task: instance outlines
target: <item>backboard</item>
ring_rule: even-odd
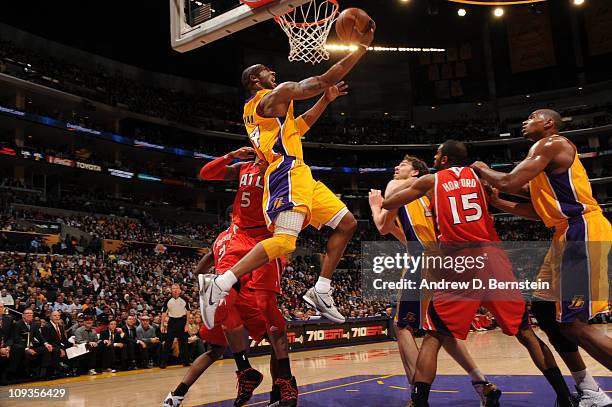
[[[186,52],[202,46],[264,21],[268,20],[286,13],[311,0],[274,0],[260,7],[255,8],[235,1],[235,6],[231,6],[227,9],[223,9],[220,3],[213,0],[169,0],[170,6],[171,44],[174,50],[181,52]],[[215,2],[221,6],[219,10],[215,9]]]

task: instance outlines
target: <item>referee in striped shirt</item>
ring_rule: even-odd
[[[162,310],[161,331],[166,337],[161,357],[160,368],[166,368],[168,355],[172,352],[172,345],[175,338],[179,340],[179,346],[180,358],[184,366],[190,366],[187,344],[188,337],[187,330],[187,314],[190,310],[189,303],[185,297],[181,295],[182,291],[180,285],[175,283],[171,288],[171,296],[164,304]],[[167,329],[165,324],[167,320]]]

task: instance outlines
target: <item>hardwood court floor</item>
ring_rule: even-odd
[[[165,370],[155,369],[70,378],[50,382],[30,383],[19,387],[43,386],[48,387],[62,386],[69,390],[69,399],[64,401],[10,401],[5,398],[7,387],[0,388],[0,406],[7,407],[28,405],[77,407],[160,406],[165,395],[179,383],[187,368],[171,367]],[[374,344],[292,353],[292,366],[299,385],[313,384],[357,376],[374,377],[404,375],[396,345],[393,341]],[[505,336],[499,331],[470,334],[467,341],[468,348],[484,373],[490,375],[540,375],[527,353],[515,339]],[[235,364],[231,359],[218,362],[209,369],[192,388],[183,405],[191,407],[226,400],[235,397]],[[463,375],[464,373],[443,350],[440,355],[438,373],[442,375]],[[612,377],[612,373],[582,352],[593,375]],[[252,366],[267,375],[269,357],[264,356],[251,359]],[[256,393],[267,393],[271,386],[268,375]],[[612,327],[602,326],[600,328],[612,337]],[[368,404],[368,400],[362,400],[360,407],[372,407],[377,404]],[[557,357],[565,376],[570,374]],[[265,403],[257,403],[259,407]],[[543,338],[544,334],[537,332]]]

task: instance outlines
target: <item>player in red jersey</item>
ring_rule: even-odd
[[[232,307],[222,306],[219,314],[221,322],[212,330],[208,330],[204,325],[200,330],[200,336],[209,344],[210,349],[195,360],[175,390],[168,394],[161,407],[177,407],[181,405],[188,390],[196,381],[214,362],[222,357],[229,343],[236,362],[238,379],[238,393],[234,403],[235,406],[243,406],[252,396],[253,392],[263,379],[263,375],[251,367],[246,354],[250,344],[246,341],[248,335],[257,341],[262,340],[266,333],[266,323],[263,315],[256,306],[256,300],[249,290],[242,289],[235,299]],[[232,229],[227,229],[220,233],[213,245],[213,249],[201,259],[195,270],[196,274],[205,273],[214,265],[217,270],[227,269],[226,261],[224,261],[225,245],[232,234]],[[274,354],[272,354],[271,366],[274,365]]]
[[[445,277],[452,277],[453,282],[471,282],[477,278],[487,282],[491,278],[508,283],[515,282],[511,264],[504,251],[499,245],[499,238],[494,228],[483,187],[472,168],[461,166],[467,163],[467,149],[463,143],[449,139],[440,146],[435,157],[434,166],[439,172],[421,177],[407,188],[394,194],[383,202],[383,209],[394,209],[420,198],[433,191],[432,207],[441,249],[444,255],[453,257],[458,265],[458,259],[486,257],[482,267],[476,266],[462,270],[443,270]],[[438,353],[442,345],[452,337],[465,339],[477,309],[483,305],[492,312],[504,333],[516,337],[527,348],[535,364],[544,374],[557,394],[560,406],[571,407],[575,404],[550,350],[534,333],[528,323],[526,307],[520,291],[510,289],[498,290],[478,289],[468,284],[468,288],[445,290],[434,290],[433,298],[429,305],[424,326],[427,331],[419,354],[411,405],[417,407],[428,406],[429,391],[436,374]]]
[[[261,340],[266,334],[272,345],[271,371],[273,375],[273,387],[270,397],[270,405],[282,407],[297,405],[297,386],[290,368],[285,322],[278,308],[276,297],[280,292],[280,275],[284,265],[284,259],[280,258],[263,266],[242,278],[229,293],[215,315],[216,326],[211,330],[203,326],[200,332],[201,336],[214,346],[200,362],[196,361],[176,390],[167,396],[176,404],[181,402],[189,387],[221,355],[229,341],[238,369],[238,394],[234,406],[243,406],[263,379],[261,373],[251,368],[246,353],[249,344],[244,340],[247,330],[253,339]],[[239,185],[232,209],[232,225],[217,237],[211,254],[203,257],[196,269],[201,288],[212,275],[204,275],[212,264],[213,253],[217,274],[224,274],[259,241],[270,236],[262,212],[263,177],[267,164],[263,161],[242,162],[231,164],[234,159],[246,160],[254,156],[253,149],[246,147],[230,153],[207,164],[200,171],[200,178],[207,180],[239,180]]]
[[[238,180],[239,184],[233,206],[232,217],[233,233],[226,245],[224,266],[217,269],[217,274],[223,274],[232,267],[259,242],[272,236],[267,227],[262,208],[264,177],[268,164],[261,160],[231,164],[234,159],[246,160],[255,157],[255,151],[249,147],[244,147],[206,164],[200,171],[200,178],[207,180]],[[274,381],[274,386],[271,398],[279,400],[279,406],[291,406],[297,403],[297,385],[291,372],[286,331],[286,323],[279,310],[276,297],[280,292],[280,274],[284,266],[285,258],[278,258],[264,265],[239,280],[248,291],[252,291],[256,301],[256,305],[263,314],[266,322],[266,330],[278,363],[278,376]],[[236,290],[230,290],[225,302],[230,305],[236,296]],[[200,288],[205,286],[205,276],[199,275]],[[200,295],[200,302],[205,301],[204,297]]]

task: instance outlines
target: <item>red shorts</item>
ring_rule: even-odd
[[[233,225],[219,235],[213,246],[215,258],[215,267],[218,274],[222,274],[233,266],[242,258],[259,242],[271,236],[267,229],[263,228],[251,229],[239,229]],[[280,283],[281,273],[285,265],[284,257],[272,261],[252,272],[248,282],[242,279],[240,283],[246,283],[246,286],[255,290],[267,290],[280,294]]]
[[[200,335],[206,342],[220,346],[227,346],[228,344],[224,334],[224,329],[233,330],[243,325],[248,332],[251,338],[258,342],[262,340],[266,334],[267,328],[266,321],[262,312],[258,309],[257,299],[253,291],[243,287],[238,294],[235,290],[231,290],[225,300],[219,307],[215,316],[215,327],[211,330],[202,325],[200,331]]]
[[[231,289],[225,300],[219,307],[215,316],[215,326],[211,331],[203,325],[200,331],[201,337],[210,343],[222,346],[228,346],[223,330],[239,328],[242,324],[254,340],[261,341],[266,334],[267,326],[266,312],[260,309],[255,290],[265,290],[280,293],[280,273],[284,266],[284,258],[275,260],[242,277],[239,292]],[[230,269],[260,241],[270,237],[269,231],[265,228],[250,229],[244,230],[238,229],[235,225],[231,225],[228,229],[220,233],[213,245],[213,250],[215,261],[215,267],[217,274],[223,274]]]
[[[460,252],[455,252],[452,256],[477,256],[486,253],[487,260],[484,267],[473,272],[466,272],[460,275],[454,274],[453,270],[448,270],[445,274],[448,280],[470,283],[469,288],[441,290],[434,290],[433,298],[428,307],[423,329],[439,332],[462,340],[466,339],[475,316],[479,308],[483,306],[492,313],[504,333],[511,336],[516,335],[519,330],[528,326],[528,314],[525,302],[520,291],[516,289],[489,289],[490,280],[494,279],[501,282],[516,282],[509,259],[503,249],[493,246],[487,246],[474,249],[465,249]],[[475,290],[474,279],[482,281],[483,287]]]

